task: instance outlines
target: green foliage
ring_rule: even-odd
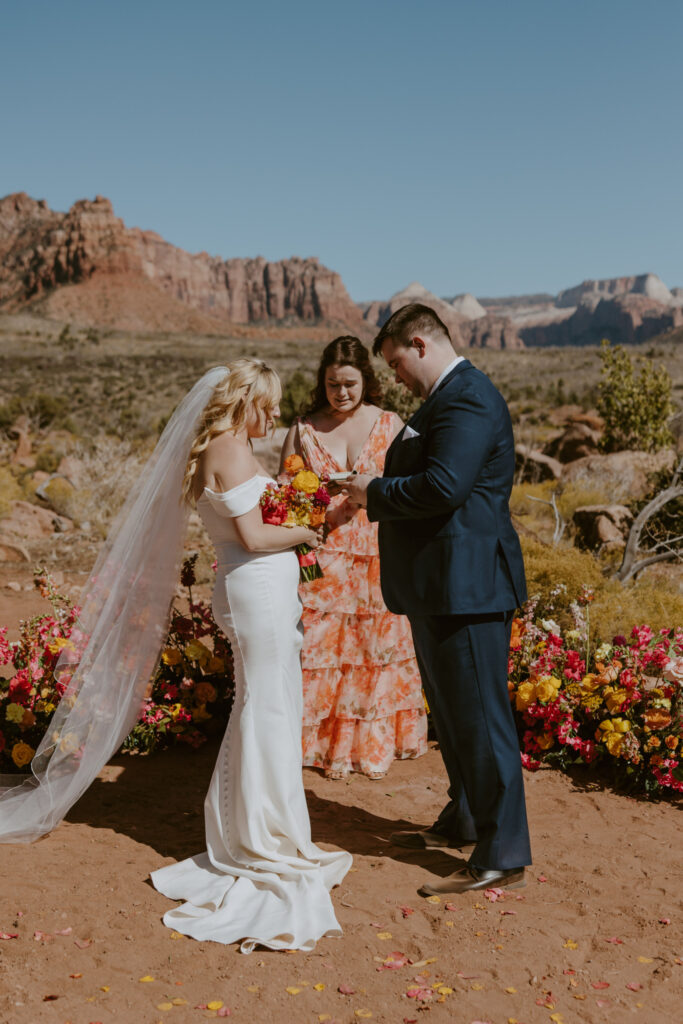
[[[634,450],[653,451],[666,447],[672,440],[667,424],[673,410],[671,399],[672,379],[664,365],[656,366],[647,358],[632,359],[621,346],[611,347],[609,341],[603,341],[600,355],[602,364],[599,388],[598,409],[605,422],[605,430],[601,444],[604,451]]]
[[[384,409],[395,412],[405,421],[409,419],[421,404],[422,400],[411,393],[404,385],[396,383],[394,376],[391,372],[379,370],[378,377],[381,383],[383,396],[382,405]]]
[[[287,380],[284,386],[280,406],[281,413],[280,424],[290,426],[297,416],[301,415],[310,400],[312,391],[315,385],[315,381],[312,375],[297,369]]]
[[[14,395],[0,405],[0,428],[5,430],[11,426],[20,415],[27,415],[34,429],[44,429],[48,427],[56,427],[70,430],[74,427],[70,418],[71,404],[66,395],[58,395],[41,392],[28,392],[23,394]]]

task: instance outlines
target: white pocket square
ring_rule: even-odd
[[[406,426],[403,434],[402,441],[420,436],[418,432],[408,425]]]

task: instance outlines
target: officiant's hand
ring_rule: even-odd
[[[358,474],[349,477],[342,482],[342,492],[346,494],[351,502],[362,507],[366,507],[367,503],[367,488],[373,477],[367,474]]]

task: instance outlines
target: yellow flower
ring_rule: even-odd
[[[590,673],[585,675],[581,681],[581,686],[583,693],[590,694],[599,684],[597,675],[593,673]]]
[[[292,479],[292,486],[297,490],[308,494],[312,494],[316,492],[320,486],[320,481],[317,475],[313,472],[309,470],[300,470]]]
[[[624,738],[622,734],[617,732],[608,732],[605,736],[605,743],[608,750],[611,755],[616,757],[620,754]]]
[[[197,661],[203,667],[208,664],[212,656],[210,651],[204,644],[197,640],[191,640],[186,645],[184,649],[184,653],[187,658],[193,661]]]
[[[207,669],[208,673],[217,674],[225,672],[225,664],[222,658],[214,656],[208,661]]]
[[[178,665],[182,660],[182,653],[175,648],[169,647],[164,650],[162,656],[162,660],[166,665],[173,666]]]
[[[24,742],[19,742],[13,745],[11,753],[12,759],[17,767],[22,767],[30,763],[35,753],[34,749]]]
[[[517,710],[525,710],[535,699],[535,685],[531,682],[524,682],[518,687],[516,697],[516,706]]]
[[[182,709],[182,705],[179,703],[173,703],[169,708],[169,712],[173,720],[176,721]]]
[[[557,696],[561,685],[560,680],[555,677],[549,676],[543,676],[536,683],[536,695],[537,699],[545,703],[552,702]]]
[[[66,754],[74,753],[79,748],[79,740],[75,732],[70,732],[63,735],[60,741],[59,746],[60,751]]]
[[[551,734],[546,732],[541,736],[537,738],[537,742],[539,747],[543,750],[547,750],[551,748],[554,744],[554,738]]]
[[[624,689],[614,689],[610,687],[604,691],[604,700],[609,712],[613,713],[620,710],[628,695],[627,691]]]
[[[22,722],[25,710],[22,705],[15,703],[11,703],[7,706],[6,713],[6,719],[11,722],[18,723]]]
[[[192,711],[192,719],[196,722],[208,720],[212,717],[211,714],[206,711],[206,704],[201,704]]]
[[[63,637],[56,637],[51,643],[47,645],[51,653],[58,654],[63,649],[75,650],[75,647],[72,641]]]

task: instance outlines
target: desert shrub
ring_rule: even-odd
[[[79,519],[79,508],[78,493],[70,482],[62,477],[56,476],[47,483],[40,494],[44,494],[52,509],[59,514],[74,519]]]
[[[65,395],[48,394],[41,392],[28,392],[22,395],[14,395],[5,402],[0,404],[0,429],[6,429],[12,425],[20,415],[27,415],[34,430],[55,427],[71,430],[73,426],[70,416],[71,404]]]
[[[71,453],[82,465],[82,477],[85,482],[72,493],[69,514],[90,531],[103,537],[107,534],[111,522],[121,507],[136,480],[149,453],[149,446],[141,446],[113,437],[98,437],[88,446],[76,445]]]
[[[672,544],[676,549],[681,547],[680,540],[683,533],[683,498],[679,497],[667,503],[648,520],[641,534],[639,548],[650,549],[657,545]],[[659,494],[672,485],[677,468],[673,467],[653,474],[650,481],[650,490],[642,499],[634,499],[627,503],[635,518],[643,508]]]
[[[681,593],[675,583],[667,584],[663,578],[644,575],[636,583],[623,584],[613,576],[605,577],[599,562],[590,553],[579,551],[567,543],[554,547],[524,536],[521,540],[530,595],[538,595],[543,603],[549,603],[558,585],[564,585],[569,593],[578,593],[584,584],[594,591],[594,599],[591,609],[591,619],[596,640],[609,640],[618,633],[628,633],[633,626],[647,622],[654,630],[668,628],[681,622]],[[559,605],[554,615],[563,628],[571,628],[571,608]]]
[[[386,370],[380,370],[378,375],[382,388],[382,407],[387,410],[396,412],[404,422],[408,420],[422,403],[422,399],[415,396],[403,385],[396,382],[393,374]]]
[[[606,423],[600,446],[606,451],[633,450],[654,451],[671,444],[672,438],[667,423],[673,411],[671,397],[673,380],[664,365],[655,366],[652,361],[639,357],[632,359],[621,346],[612,347],[604,340],[601,351],[601,376],[599,387],[598,410]]]
[[[313,375],[297,369],[287,380],[284,386],[280,406],[280,425],[290,426],[297,416],[301,415],[310,401],[312,391],[315,385],[315,380]]]
[[[0,466],[0,517],[6,516],[10,511],[12,501],[21,499],[23,495],[20,485],[8,467],[4,466]]]
[[[514,512],[528,528],[539,534],[543,540],[551,540],[555,524],[555,516],[552,508],[542,502],[549,502],[554,492],[559,513],[569,526],[577,508],[592,505],[609,503],[610,497],[608,491],[598,486],[589,487],[579,482],[571,481],[563,485],[549,479],[541,483],[531,484],[516,484],[513,488],[511,496],[511,506]]]

